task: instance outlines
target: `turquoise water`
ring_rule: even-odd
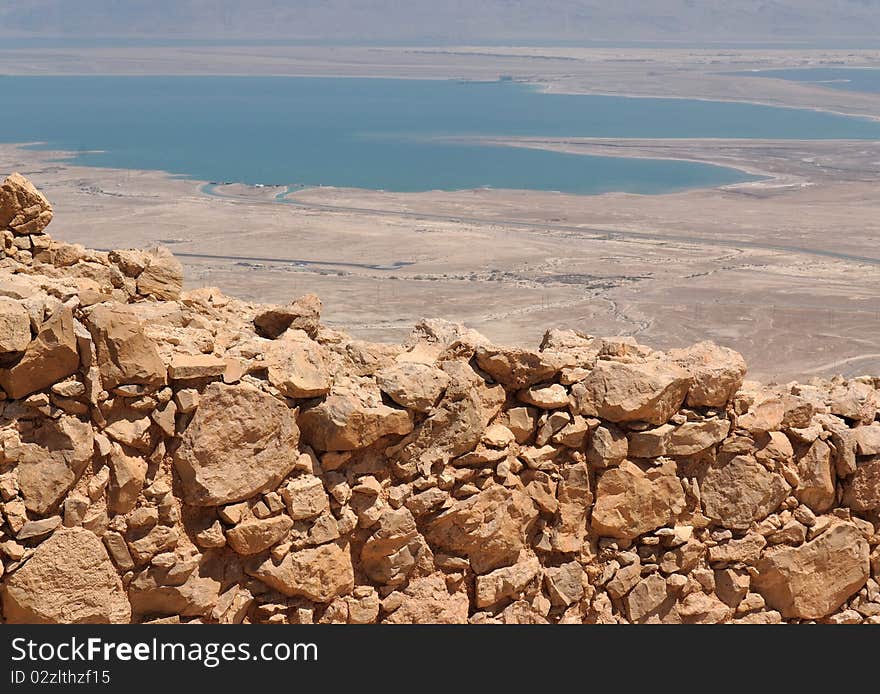
[[[850,91],[880,93],[880,69],[868,68],[799,68],[793,69],[767,70],[737,73],[741,75],[776,78],[805,83],[809,83],[824,87]]]
[[[857,138],[880,139],[880,123],[810,111],[721,102],[545,94],[521,84],[369,79],[254,77],[0,77],[0,90],[5,100],[0,112],[0,139],[7,142],[43,142],[42,148],[74,151],[76,164],[160,170],[204,180],[270,184],[327,185],[405,191],[468,189],[482,187],[551,190],[579,193],[620,192],[657,193],[750,180],[747,175],[731,169],[687,162],[580,156],[518,148],[445,142],[442,138],[452,136],[585,136],[598,137]]]

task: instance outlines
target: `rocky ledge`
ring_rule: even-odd
[[[497,346],[463,325],[423,320],[402,345],[367,343],[320,325],[320,300],[310,295],[278,307],[242,302],[211,288],[182,291],[182,267],[166,249],[99,252],[53,240],[44,232],[52,217],[51,205],[22,176],[12,175],[0,187],[0,579],[4,622],[445,623],[762,623],[815,621],[880,623],[880,378],[766,385],[745,381],[746,366],[738,353],[709,343],[660,353],[624,337],[599,339],[577,331],[550,330],[537,350]]]

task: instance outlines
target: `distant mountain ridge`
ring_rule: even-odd
[[[612,4],[602,0],[422,0],[109,0],[35,0],[19,1],[0,0],[0,36],[135,36],[219,38],[282,38],[339,41],[399,41],[425,42],[628,40],[708,42],[713,41],[798,41],[880,37],[880,0],[618,0]]]

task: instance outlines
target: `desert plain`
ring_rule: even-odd
[[[54,237],[98,248],[168,246],[184,263],[188,286],[214,285],[243,299],[281,303],[311,291],[323,298],[325,322],[366,340],[399,341],[420,317],[438,317],[465,323],[498,343],[536,345],[549,327],[573,328],[595,335],[629,335],[660,349],[709,339],[742,352],[754,378],[782,381],[819,375],[880,373],[880,142],[827,140],[665,140],[522,138],[493,143],[589,154],[684,159],[732,166],[763,177],[750,183],[661,195],[606,194],[591,196],[503,190],[403,193],[325,187],[296,190],[228,185],[214,187],[159,172],[75,166],[60,152],[29,149],[18,143],[0,144],[0,175],[20,170],[55,204]],[[601,48],[203,46],[138,48],[0,49],[0,74],[250,74],[387,77],[486,80],[506,76],[550,91],[736,100],[880,118],[880,95],[731,73],[782,67],[880,67],[880,51],[859,49]]]

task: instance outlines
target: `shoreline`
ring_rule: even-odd
[[[359,339],[377,342],[400,341],[425,314],[466,324],[499,344],[531,344],[548,328],[568,328],[604,335],[630,335],[664,348],[708,338],[744,353],[760,377],[783,382],[829,362],[829,353],[844,359],[866,355],[865,335],[880,331],[880,257],[865,258],[880,230],[874,184],[867,184],[858,170],[849,182],[842,182],[832,160],[828,177],[809,189],[758,190],[705,188],[664,195],[605,194],[581,195],[493,190],[393,194],[358,189],[294,188],[296,204],[276,204],[272,198],[287,188],[228,186],[223,199],[203,194],[204,182],[156,172],[79,166],[63,161],[62,152],[1,146],[2,168],[24,172],[56,202],[56,238],[94,248],[149,247],[164,243],[181,256],[188,286],[219,286],[223,292],[249,301],[285,303],[308,292],[323,296],[328,324],[346,330]],[[827,372],[880,368],[880,358],[847,362]],[[835,256],[813,254],[826,249],[827,229],[836,229]],[[304,261],[310,265],[234,260],[242,257]],[[798,339],[805,329],[817,335],[808,346]],[[837,154],[850,166],[855,159],[845,150]],[[783,153],[796,161],[802,153],[796,149]],[[392,270],[390,261],[413,263]],[[802,216],[805,203],[812,210],[808,219]],[[870,161],[880,161],[873,148]]]

